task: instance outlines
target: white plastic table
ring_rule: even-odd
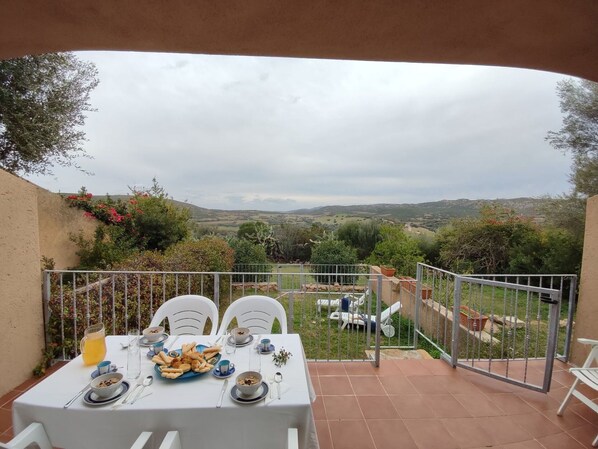
[[[156,443],[170,430],[178,430],[183,448],[246,449],[286,448],[287,428],[298,428],[300,448],[317,449],[318,445],[311,403],[315,398],[299,335],[295,334],[261,336],[270,339],[278,351],[282,346],[293,354],[287,364],[280,368],[275,367],[271,355],[257,355],[253,343],[229,355],[222,351],[222,356],[231,360],[236,365],[236,373],[230,378],[221,409],[216,407],[224,381],[208,373],[193,379],[181,381],[162,379],[154,370],[154,365],[146,356],[147,348],[142,348],[142,366],[140,380],[150,374],[154,375],[154,383],[144,391],[144,397],[133,404],[113,409],[111,405],[92,407],[85,404],[81,395],[67,410],[63,405],[90,381],[90,374],[96,367],[85,367],[80,356],[26,392],[13,403],[13,427],[16,434],[33,422],[42,422],[53,446],[69,449],[128,449],[143,431],[154,431]],[[234,384],[235,375],[250,368],[259,368],[258,359],[261,363],[261,372],[265,380],[277,370],[284,375],[283,393],[280,399],[248,405],[235,403],[230,396],[230,390]],[[127,341],[125,336],[108,336],[106,358],[123,369],[118,370],[126,374],[127,351],[122,349],[119,343]],[[213,336],[179,336],[174,348],[168,346],[176,338],[171,336],[165,345],[170,349],[180,349],[182,343],[195,342],[204,345],[217,339]]]

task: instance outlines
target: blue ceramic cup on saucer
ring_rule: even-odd
[[[102,375],[107,373],[110,372],[111,368],[111,361],[105,360],[97,364],[98,375]]]
[[[222,376],[228,375],[229,374],[229,370],[234,369],[234,364],[233,364],[228,360],[221,360],[218,364],[218,370]]]
[[[270,347],[271,340],[269,339],[262,339],[260,343],[261,343],[260,347],[261,351],[265,352],[269,351]]]
[[[160,341],[162,342],[155,343],[153,346],[153,350],[154,354],[158,354],[162,351],[164,350],[164,341]]]

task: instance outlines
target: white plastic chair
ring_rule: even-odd
[[[249,328],[253,334],[270,334],[275,319],[278,319],[283,334],[287,334],[287,319],[284,307],[279,302],[272,298],[266,296],[256,295],[249,295],[241,298],[233,302],[226,310],[222,319],[218,334],[222,335],[226,334],[228,326],[235,317],[239,327]]]
[[[569,391],[563,401],[557,412],[557,416],[562,416],[572,396],[574,396],[598,414],[598,405],[576,388],[580,382],[598,391],[598,367],[591,367],[594,362],[598,363],[598,340],[594,340],[582,338],[578,338],[577,342],[587,345],[591,345],[591,350],[584,364],[579,368],[572,368],[569,370],[576,378]],[[598,446],[598,434],[592,444],[593,448]]]
[[[342,297],[334,299],[325,298],[316,300],[317,311],[321,312],[322,307],[326,307],[330,309],[334,308],[336,312],[340,311],[341,306],[341,302],[343,298],[348,298],[350,302],[349,303],[349,312],[357,312],[359,308],[365,303],[365,300],[369,292],[369,289],[367,289],[362,295],[358,296],[351,294],[343,295]]]
[[[203,296],[195,295],[183,295],[171,299],[162,304],[155,313],[151,321],[150,326],[158,326],[166,318],[169,324],[169,330],[171,335],[202,335],[204,331],[205,325],[208,319],[212,321],[212,326],[210,335],[215,335],[218,328],[218,309],[212,300]]]
[[[169,431],[164,438],[158,449],[182,449],[182,448],[178,431]],[[144,449],[152,436],[152,432],[146,431],[147,432],[142,432],[130,449]]]
[[[52,449],[53,447],[51,444],[43,426],[41,423],[32,423],[26,428],[6,444],[0,443],[0,448],[5,449],[24,449],[30,447],[31,444],[36,444],[41,449]]]
[[[288,431],[287,445],[287,449],[299,449],[298,434],[298,430],[295,428],[289,428]]]
[[[328,319],[335,320],[340,320],[342,323],[341,329],[345,329],[350,324],[360,326],[365,326],[367,322],[372,326],[371,329],[374,332],[377,324],[375,315],[368,316],[364,314],[353,313],[349,312],[332,312]],[[401,309],[401,303],[397,301],[385,310],[381,312],[381,319],[380,323],[382,332],[386,337],[390,338],[395,335],[395,329],[391,324],[391,316]]]

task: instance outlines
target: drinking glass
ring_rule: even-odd
[[[232,334],[231,330],[229,330],[226,335],[225,350],[226,354],[235,354],[236,352],[236,343]]]
[[[96,365],[103,360],[106,354],[105,331],[103,323],[99,323],[91,326],[85,329],[84,336],[80,343],[80,349],[82,354],[82,358],[85,365]]]
[[[127,373],[126,378],[132,380],[136,379],[140,376],[141,370],[141,351],[139,343],[139,329],[129,329],[128,334]]]

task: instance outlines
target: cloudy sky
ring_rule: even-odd
[[[96,63],[101,81],[90,99],[97,110],[87,115],[85,151],[94,158],[78,162],[94,176],[85,175],[74,168],[55,168],[53,176],[29,176],[30,181],[55,192],[75,192],[83,185],[94,194],[127,194],[129,186],[149,186],[154,176],[173,198],[207,208],[284,211],[335,204],[413,203],[459,198],[488,199],[561,194],[568,190],[570,159],[552,148],[545,140],[546,132],[561,128],[561,114],[554,86],[564,75],[516,69],[464,66],[277,58],[102,52],[81,52],[78,57]]]

